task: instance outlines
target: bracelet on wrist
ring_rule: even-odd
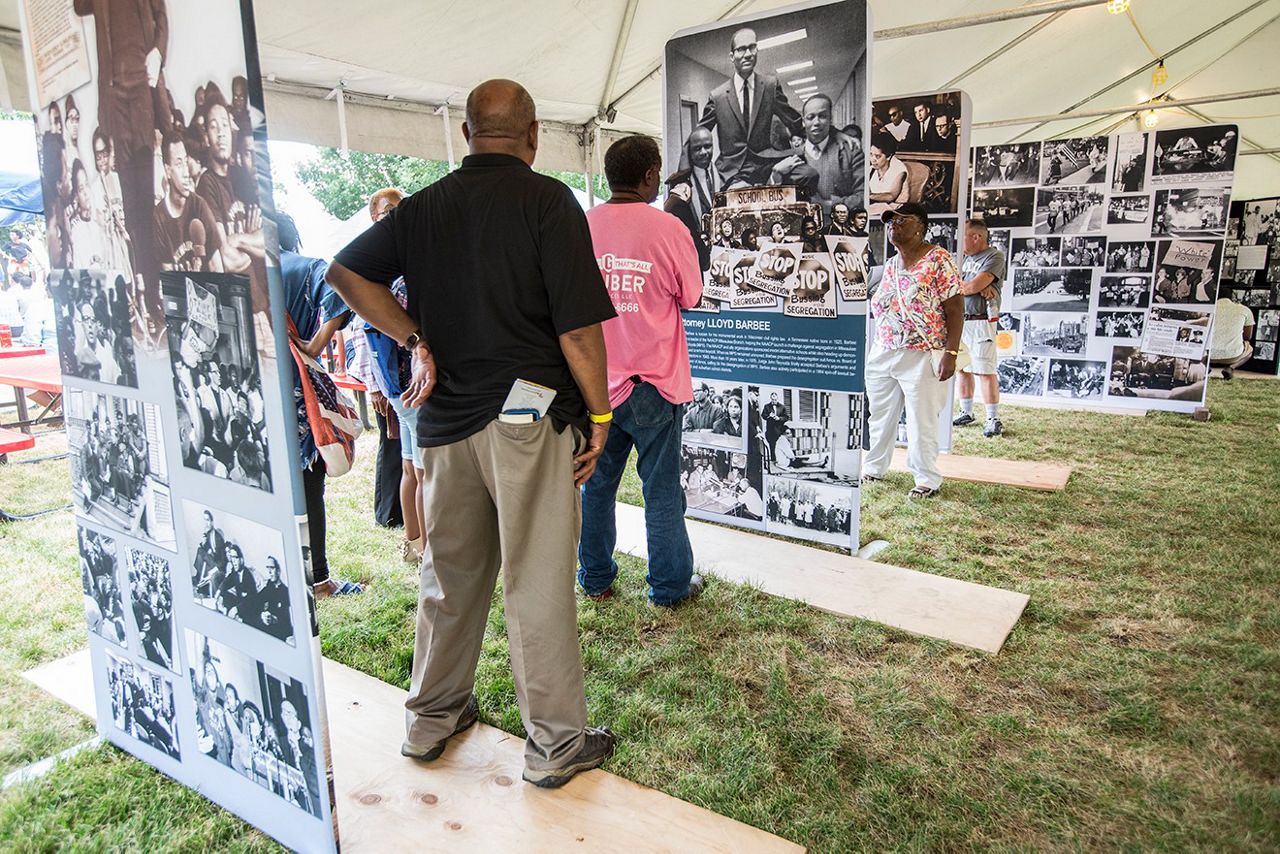
[[[605,424],[610,423],[613,419],[613,412],[610,411],[603,414],[588,413],[590,421],[595,424]]]

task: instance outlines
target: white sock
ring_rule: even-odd
[[[985,404],[986,416],[988,420],[997,419],[998,417],[998,404],[989,404]]]
[[[962,414],[967,414],[971,415],[973,411],[973,398],[962,398],[960,401],[960,410]]]

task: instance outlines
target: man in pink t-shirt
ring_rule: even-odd
[[[692,551],[684,521],[685,495],[680,480],[682,416],[684,404],[692,399],[691,371],[680,309],[698,304],[703,288],[697,252],[688,230],[676,217],[650,206],[657,196],[661,172],[661,154],[653,138],[632,135],[615,142],[605,154],[605,173],[612,193],[610,201],[587,212],[597,262],[618,316],[604,323],[613,425],[593,475],[583,487],[578,580],[587,596],[597,601],[610,598],[618,567],[612,556],[616,542],[615,498],[632,446],[638,451],[637,467],[643,486],[649,565],[650,600],[656,605],[669,607],[699,594],[704,582],[693,571]]]

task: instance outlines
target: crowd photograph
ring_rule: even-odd
[[[116,541],[111,537],[78,525],[77,534],[80,557],[80,572],[88,625],[90,630],[122,647],[127,645],[124,611],[117,573]]]
[[[1103,195],[1101,191],[1085,187],[1042,189],[1036,191],[1035,229],[1037,234],[1082,234],[1102,231],[1104,226]]]
[[[89,270],[63,270],[52,273],[49,285],[55,308],[54,317],[58,353],[63,373],[79,378],[134,388],[138,386],[129,285],[121,274]]]
[[[1156,131],[1155,137],[1152,173],[1156,183],[1183,183],[1205,178],[1230,184],[1237,151],[1238,133],[1235,125],[1208,125],[1204,126]]]
[[[107,652],[107,686],[113,724],[118,730],[175,760],[181,759],[173,684],[169,678],[142,665]]]
[[[189,680],[193,697],[196,750],[310,815],[320,816],[321,778],[315,763],[315,734],[309,718],[306,688],[298,681],[225,644],[187,629],[185,633]]]
[[[820,542],[842,544],[848,541],[852,515],[851,503],[855,494],[850,486],[785,477],[767,476],[765,480],[766,496],[767,531],[795,536],[802,535]]]
[[[1062,251],[1062,265],[1068,267],[1080,266],[1087,267],[1099,267],[1103,266],[1107,243],[1107,239],[1099,237],[1077,236],[1063,238]]]
[[[1020,237],[1012,239],[1012,250],[1009,260],[1010,265],[1016,267],[1059,267],[1062,263],[1062,250],[1063,238],[1059,237],[1048,238],[1026,237]]]
[[[1097,137],[1047,141],[1043,143],[1040,161],[1040,185],[1046,186],[1060,184],[1069,185],[1104,183],[1108,161],[1109,137]]]
[[[1139,275],[1103,275],[1100,280],[1098,302],[1099,308],[1147,308],[1151,301],[1151,277]]]
[[[177,673],[174,606],[169,559],[128,545],[125,550],[131,609],[141,652],[148,661]]]
[[[282,570],[284,543],[279,531],[224,511],[217,511],[191,501],[184,501],[184,515],[192,591],[196,603],[277,639],[294,644],[294,628],[290,608],[290,592]]]
[[[166,273],[162,276],[175,397],[177,402],[179,451],[185,467],[270,493],[272,484],[267,445],[263,390],[249,284],[245,277],[211,274]]]
[[[1107,225],[1142,225],[1149,222],[1151,214],[1151,197],[1146,194],[1131,196],[1111,196],[1107,210]]]
[[[1199,187],[1158,190],[1154,195],[1151,237],[1179,236],[1184,237],[1221,237],[1225,231],[1230,203],[1230,190],[1226,188],[1212,189]]]
[[[1099,310],[1096,315],[1095,336],[1107,338],[1123,338],[1134,339],[1141,338],[1145,319],[1145,313],[1136,311],[1105,311]]]
[[[975,169],[972,183],[975,188],[1002,187],[1038,184],[1039,179],[1041,143],[1035,142],[975,147],[974,152]]]
[[[1151,241],[1122,241],[1108,244],[1106,255],[1106,273],[1152,273],[1155,243]]]
[[[100,523],[167,548],[173,548],[175,540],[172,520],[163,430],[157,405],[130,399],[69,388],[63,397],[71,459],[72,489],[77,511]]]
[[[1047,388],[1049,396],[1066,397],[1071,399],[1096,398],[1102,397],[1106,386],[1107,366],[1105,362],[1097,361],[1050,359]]]

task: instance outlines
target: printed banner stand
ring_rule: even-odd
[[[867,270],[865,133],[868,102],[869,11],[864,0],[808,3],[679,32],[667,43],[664,58],[664,146],[668,170],[688,170],[688,185],[672,188],[687,211],[695,242],[710,249],[702,303],[684,315],[694,379],[694,402],[686,407],[681,478],[691,516],[858,550]]]
[[[37,123],[56,325],[98,730],[104,738],[231,811],[294,850],[336,851],[327,731],[303,507],[292,372],[274,230],[262,226],[274,209],[251,2],[181,3],[161,0],[22,0],[24,46]]]
[[[1254,314],[1253,356],[1242,368],[1272,375],[1280,374],[1280,356],[1277,352],[1280,336],[1280,209],[1280,198],[1269,198],[1232,202],[1224,253],[1222,278],[1233,286],[1232,299],[1247,307]]]
[[[1234,125],[1213,125],[1135,133],[977,147],[974,154],[973,215],[985,220],[1009,261],[998,339],[1000,388],[1014,403],[1027,399],[1091,408],[1157,409],[1191,413],[1204,406],[1209,336],[1222,267],[1238,132]]]

